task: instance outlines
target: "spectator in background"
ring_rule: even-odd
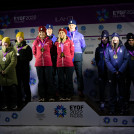
[[[3,35],[0,35],[0,51],[2,48],[2,43]]]
[[[38,86],[39,102],[43,102],[48,100],[51,101],[55,101],[56,93],[55,94],[55,89],[53,85],[52,71],[52,66],[53,66],[51,58],[51,50],[53,47],[52,41],[47,37],[46,28],[44,26],[40,26],[38,29],[38,35],[36,39],[33,43],[32,52],[33,50],[33,55],[34,55],[36,60],[35,61],[35,65],[37,72],[38,79],[39,81]]]
[[[84,51],[86,48],[85,39],[84,41],[84,37],[80,32],[79,34],[78,29],[76,25],[76,21],[75,20],[71,20],[68,22],[67,35],[73,42],[74,44],[74,61],[73,59],[74,63],[74,67],[76,72],[77,77],[78,89],[78,93],[80,97],[84,97],[83,91],[84,89],[83,79],[82,70],[82,63],[83,59],[82,55]]]
[[[105,51],[107,47],[108,47],[110,43],[109,42],[109,34],[107,30],[103,30],[101,34],[101,42],[98,46],[95,51],[95,59],[98,70],[98,75],[99,85],[100,101],[100,109],[103,110],[104,110],[105,104],[105,89],[108,79],[108,75],[107,68],[105,62]]]
[[[126,88],[125,93],[125,98],[126,106],[126,110],[127,112],[129,107],[130,93],[130,87],[132,82],[134,87],[134,34],[132,33],[128,33],[126,37],[127,38],[127,42],[126,40],[125,44],[127,51],[128,61],[126,73],[126,86],[125,90]]]
[[[24,98],[25,104],[31,101],[31,91],[29,83],[30,79],[30,69],[29,64],[33,57],[32,51],[31,47],[27,44],[26,45],[26,41],[24,39],[24,33],[22,32],[18,32],[16,35],[15,45],[14,47],[17,57],[16,73],[17,73],[18,86],[17,91],[18,89],[18,100],[19,98],[18,102],[20,106],[22,105],[22,101]]]
[[[73,80],[74,64],[73,66],[74,50],[74,43],[67,37],[67,33],[66,29],[62,28],[60,28],[58,34],[58,39],[55,43],[56,48],[57,52],[57,66],[58,78],[58,82],[60,98],[61,101],[67,100],[70,101],[72,96],[74,95]]]
[[[124,114],[124,94],[125,88],[124,90],[125,84],[125,72],[127,65],[128,60],[127,57],[127,51],[125,47],[122,43],[120,39],[120,37],[118,33],[113,33],[112,35],[112,39],[110,45],[106,48],[105,59],[106,64],[108,69],[110,72],[110,78],[111,82],[110,93],[109,107],[110,109],[109,114],[116,114],[117,110],[119,110],[119,114]],[[117,86],[118,88],[118,94],[117,91]],[[117,109],[118,108],[120,109]]]
[[[12,45],[10,42],[10,38],[8,37],[4,37],[2,40],[2,50],[0,50],[0,84],[2,87],[2,110],[10,109],[12,110],[16,110],[18,108],[17,105],[17,87],[16,89],[17,84],[17,80],[16,71],[15,69],[17,61],[17,57]]]

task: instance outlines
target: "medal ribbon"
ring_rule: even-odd
[[[24,46],[19,48],[17,46],[17,51],[19,52]]]
[[[42,48],[44,48],[45,40],[42,41],[44,42],[40,41]]]
[[[114,50],[114,55],[117,55],[118,50],[119,52],[120,47],[118,47],[117,52]]]
[[[134,51],[127,51],[133,56],[134,56]]]
[[[4,58],[5,57],[9,51],[5,53],[2,51],[3,53]]]
[[[61,45],[61,52],[63,52],[64,43],[59,44]]]
[[[105,51],[103,43],[102,46],[104,50],[103,49],[104,55],[105,57]],[[110,46],[109,45],[109,43],[107,43],[106,47]]]

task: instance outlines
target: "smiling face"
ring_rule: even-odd
[[[41,31],[38,33],[39,38],[44,39],[46,36],[45,32]]]
[[[47,36],[51,36],[53,31],[51,28],[49,28],[45,31],[47,32]]]
[[[119,42],[119,38],[118,37],[114,37],[113,36],[112,41],[114,44],[118,44]]]
[[[9,44],[5,42],[2,42],[2,47],[4,48],[8,48],[9,46]]]
[[[65,36],[66,38],[66,35],[64,31],[60,31],[59,33],[59,37],[63,39]]]
[[[17,37],[17,42],[19,43],[23,41],[23,38],[20,36]]]
[[[74,24],[70,24],[68,25],[70,32],[75,31],[76,25]]]

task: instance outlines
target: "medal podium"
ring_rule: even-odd
[[[0,125],[3,126],[8,126],[8,125],[12,126],[16,125],[20,126],[29,125],[27,126],[33,125],[40,126],[38,125],[51,126],[99,126],[134,126],[134,116],[118,116],[100,115],[99,113],[94,107],[91,103],[89,99],[79,99],[79,97],[75,97],[70,101],[62,101],[52,102],[30,102],[19,111],[0,111]]]

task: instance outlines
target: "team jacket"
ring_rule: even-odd
[[[65,28],[67,29],[67,36],[72,40],[74,44],[74,49],[75,47],[74,52],[74,61],[81,61],[82,59],[82,54],[85,50],[86,48],[85,39],[84,41],[84,36],[80,33],[78,31],[77,26],[76,29],[74,32],[72,32],[73,35],[71,36],[71,31],[70,33],[69,28]]]
[[[33,42],[33,45],[32,50],[33,54],[35,57],[35,66],[52,66],[51,53],[52,45],[52,41],[48,38],[50,37],[46,37],[44,40],[44,46],[42,46],[40,38],[37,36],[36,40]],[[44,52],[41,51],[42,47],[44,50]]]
[[[127,43],[125,43],[125,44],[127,51],[128,61],[126,73],[128,77],[129,76],[134,77],[134,55],[133,57],[134,53],[134,47],[132,47]]]
[[[57,67],[71,67],[75,66],[73,65],[74,51],[74,44],[68,37],[67,39],[64,43],[63,48],[64,57],[61,57],[61,51],[62,53],[61,48],[61,44],[60,43],[56,41],[55,43],[57,54]]]
[[[108,46],[109,46],[109,42],[105,47],[101,42],[97,48],[96,47],[95,54],[95,59],[98,70],[98,74],[101,75],[105,75],[105,74],[107,70],[107,68],[105,62],[105,51]]]
[[[127,51],[125,46],[120,42],[118,47],[119,49],[117,53],[117,57],[118,57],[116,60],[113,56],[115,55],[114,50],[113,50],[111,45],[110,45],[106,48],[105,59],[105,60],[108,70],[112,72],[113,73],[114,73],[118,71],[122,73],[126,70],[128,60],[127,55]]]

